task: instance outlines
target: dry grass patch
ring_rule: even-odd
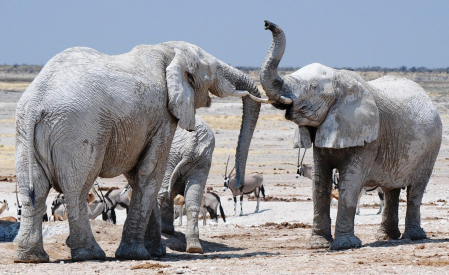
[[[15,124],[15,117],[10,117],[12,118],[4,119],[0,119],[0,124]]]
[[[164,265],[157,263],[146,263],[131,267],[131,270],[142,269],[152,269],[165,268],[172,267],[169,265]]]
[[[3,170],[14,170],[15,164],[15,147],[13,146],[8,146],[0,145],[0,169]]]
[[[218,115],[214,116],[199,116],[207,123],[208,123],[211,128],[215,130],[239,130],[241,125],[242,117],[241,115]],[[277,114],[273,115],[260,115],[258,120],[257,129],[264,128],[269,125],[265,125],[264,122],[271,122],[286,121],[286,120],[283,114]]]
[[[27,89],[27,88],[30,84],[30,82],[0,82],[0,90],[9,91],[23,91]]]

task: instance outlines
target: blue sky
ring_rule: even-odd
[[[423,66],[430,68],[449,67],[449,1],[393,1],[337,1],[282,1],[276,0],[242,1],[173,1],[105,0],[83,1],[11,1],[1,0],[0,5],[0,64],[45,64],[51,57],[67,48],[75,46],[87,46],[108,54],[126,53],[138,44],[154,44],[174,40],[183,40],[197,45],[225,62],[235,66],[260,66],[271,42],[271,34],[263,28],[263,20],[269,20],[284,28],[287,40],[287,48],[280,66],[290,66],[299,67],[315,62],[334,67],[380,66],[384,67]]]

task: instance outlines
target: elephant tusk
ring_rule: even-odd
[[[240,90],[236,90],[235,92],[231,94],[232,96],[241,97],[248,96],[254,101],[259,103],[270,104],[276,102],[269,99],[265,99],[256,97],[252,95],[247,91]]]
[[[293,100],[291,98],[283,97],[285,96],[280,96],[279,100],[284,104],[289,105],[293,103]]]

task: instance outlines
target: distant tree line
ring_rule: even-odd
[[[13,65],[0,65],[0,73],[7,73],[18,74],[22,73],[37,74],[40,72],[43,67],[42,65],[29,65],[25,64],[21,65],[15,64]]]
[[[445,68],[434,68],[432,69],[424,67],[413,67],[407,68],[406,66],[402,66],[397,68],[391,68],[376,66],[369,66],[367,67],[347,67],[335,68],[338,69],[344,69],[352,71],[369,72],[385,72],[383,73],[394,72],[412,73],[419,72],[421,73],[426,72],[430,73],[432,72],[441,73],[445,73],[449,74],[449,67]],[[43,66],[41,65],[30,65],[24,64],[20,65],[16,64],[12,65],[8,65],[0,65],[0,73],[23,73],[38,74]],[[240,70],[245,72],[254,71],[259,71],[261,67],[241,66],[235,67]],[[302,67],[279,67],[277,71],[296,71]]]
[[[426,72],[430,73],[432,72],[441,73],[445,73],[449,74],[449,67],[445,68],[434,68],[432,69],[424,67],[413,67],[407,68],[406,66],[402,66],[398,68],[391,68],[376,66],[371,66],[367,67],[357,67],[353,68],[351,67],[347,67],[335,68],[338,69],[343,69],[352,71],[369,72],[382,72],[386,73],[391,72],[402,72],[406,73],[408,72],[412,73],[419,72]],[[254,71],[259,71],[261,67],[240,66],[235,67],[240,70],[245,72]],[[296,71],[302,67],[279,67],[277,71]]]

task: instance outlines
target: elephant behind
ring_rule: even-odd
[[[17,179],[23,204],[22,223],[18,236],[18,249],[15,262],[47,262],[49,258],[43,247],[42,236],[42,215],[45,209],[45,200],[51,187],[65,195],[69,219],[71,256],[74,261],[98,259],[105,259],[105,254],[94,239],[89,223],[86,199],[96,177],[110,178],[123,174],[133,189],[133,194],[120,245],[116,252],[116,257],[127,259],[150,259],[151,242],[145,233],[164,174],[171,143],[177,126],[190,131],[195,129],[195,109],[210,106],[211,101],[209,92],[219,97],[243,96],[243,120],[236,152],[237,174],[240,184],[243,180],[249,147],[260,109],[260,104],[251,100],[260,96],[255,83],[244,73],[224,63],[195,45],[180,41],[174,41],[155,45],[139,45],[126,54],[110,56],[89,48],[80,47],[67,49],[54,57],[48,62],[23,94],[17,105],[16,118],[16,163]]]
[[[417,83],[401,77],[388,76],[367,82],[354,72],[334,69],[316,63],[305,66],[293,73],[282,78],[277,74],[277,67],[285,51],[286,39],[282,28],[265,20],[265,29],[272,31],[273,42],[260,70],[261,84],[275,107],[286,110],[285,118],[298,124],[300,129],[301,147],[308,148],[313,142],[313,192],[314,214],[312,236],[308,244],[309,248],[331,247],[333,249],[344,249],[361,246],[361,242],[354,234],[354,220],[358,197],[364,185],[368,187],[381,186],[385,194],[385,206],[378,235],[378,239],[398,239],[401,235],[398,225],[398,207],[401,188],[407,188],[407,211],[405,221],[405,230],[401,237],[416,240],[426,238],[426,234],[420,225],[420,207],[424,191],[431,175],[440,148],[442,137],[442,124],[437,110],[426,93]],[[332,184],[332,172],[334,168],[338,169],[340,177],[339,188],[340,194],[334,240],[331,233],[330,203]]]
[[[212,157],[215,145],[215,138],[212,130],[207,123],[197,116],[195,122],[195,131],[190,132],[178,127],[174,136],[167,162],[167,166],[161,188],[158,195],[158,204],[153,209],[153,214],[155,219],[155,223],[150,223],[150,227],[154,235],[153,239],[160,238],[161,231],[170,234],[174,234],[173,219],[173,199],[179,194],[183,195],[185,200],[185,208],[187,212],[187,219],[186,238],[187,244],[186,251],[192,253],[204,253],[199,240],[198,217],[201,210],[201,203],[204,191],[212,161]],[[152,255],[159,255],[165,251],[154,251]],[[160,210],[160,218],[157,217]]]

